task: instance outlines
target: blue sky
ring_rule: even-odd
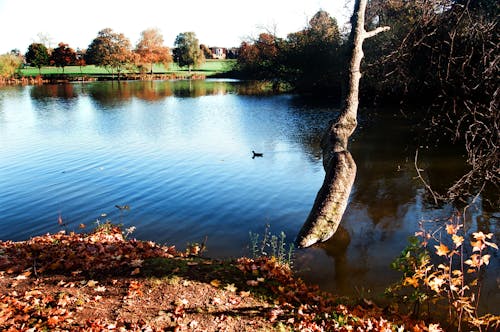
[[[51,46],[55,46],[60,42],[68,43],[72,48],[86,48],[101,29],[108,27],[127,36],[133,45],[139,40],[140,32],[148,28],[158,28],[164,36],[165,46],[172,46],[178,33],[190,31],[195,32],[201,43],[211,46],[231,47],[240,45],[241,41],[256,36],[266,29],[275,31],[278,36],[285,37],[288,33],[301,30],[318,10],[323,9],[335,17],[340,25],[347,21],[346,0],[254,0],[248,1],[226,0],[186,0],[182,1],[150,0],[133,1],[123,0],[90,0],[82,1],[60,0],[0,0],[0,54],[8,52],[15,47],[24,53],[31,42],[38,41],[38,34],[43,34],[51,38]]]

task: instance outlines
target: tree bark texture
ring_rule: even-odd
[[[357,113],[359,101],[359,84],[361,76],[360,66],[363,55],[362,44],[365,39],[373,36],[380,32],[388,30],[390,27],[380,27],[367,33],[364,28],[367,0],[355,0],[353,15],[351,19],[352,28],[349,40],[352,48],[352,52],[349,65],[348,90],[343,102],[340,114],[336,121],[331,123],[322,140],[323,160],[323,165],[326,172],[324,182],[317,195],[311,211],[298,235],[297,242],[300,247],[307,247],[319,242],[327,241],[337,230],[347,205],[356,174],[356,165],[348,149],[348,141],[357,126]]]

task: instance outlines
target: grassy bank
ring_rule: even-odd
[[[88,234],[60,233],[38,237],[22,242],[0,242],[0,330],[59,330],[126,331],[130,330],[169,331],[195,330],[206,331],[287,331],[296,330],[305,331],[392,330],[439,331],[438,325],[427,325],[394,312],[386,311],[367,301],[356,302],[324,293],[294,277],[292,271],[271,258],[245,258],[223,261],[200,257],[198,245],[190,246],[185,252],[179,252],[175,248],[137,240],[127,240],[119,228],[107,224]]]
[[[195,68],[190,71],[185,67],[179,67],[175,62],[166,67],[162,64],[154,64],[153,69],[153,74],[158,75],[172,75],[184,77],[188,74],[209,77],[218,74],[229,72],[233,67],[235,63],[235,60],[208,60],[198,68]],[[41,74],[44,77],[64,75],[71,77],[87,76],[88,77],[101,77],[117,75],[116,71],[112,71],[105,68],[92,65],[86,66],[70,66],[64,67],[64,73],[62,68],[50,66],[46,66],[39,69],[35,67],[27,67],[20,70],[20,75],[26,77],[34,77]],[[138,74],[138,71],[129,71],[125,70],[120,73],[123,74]]]

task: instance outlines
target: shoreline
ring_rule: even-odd
[[[29,85],[52,84],[62,83],[81,82],[110,81],[142,81],[165,80],[203,80],[207,78],[215,77],[219,78],[222,76],[216,75],[207,76],[197,73],[186,74],[166,73],[160,74],[120,74],[120,77],[116,74],[84,74],[80,75],[66,74],[44,74],[36,76],[24,76],[20,78],[12,78],[8,79],[0,78],[0,86],[11,85]]]
[[[266,257],[252,259],[244,257],[225,261],[212,259],[201,256],[200,248],[194,245],[182,253],[171,247],[134,239],[127,240],[119,227],[105,224],[90,233],[68,233],[62,232],[35,237],[21,242],[0,241],[0,323],[0,329],[51,329],[88,331],[171,330],[179,331],[196,330],[204,331],[227,330],[249,331],[262,330],[300,330],[325,331],[358,329],[387,330],[407,329],[413,327],[420,331],[441,331],[438,324],[428,324],[397,312],[394,308],[382,308],[366,299],[355,300],[323,292],[297,278],[287,266],[278,264],[275,259]]]

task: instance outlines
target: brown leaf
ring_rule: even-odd
[[[246,284],[250,286],[258,286],[259,282],[255,280],[247,280]]]
[[[221,283],[220,280],[215,279],[211,281],[210,284],[215,287],[218,287],[216,288],[220,287]]]

